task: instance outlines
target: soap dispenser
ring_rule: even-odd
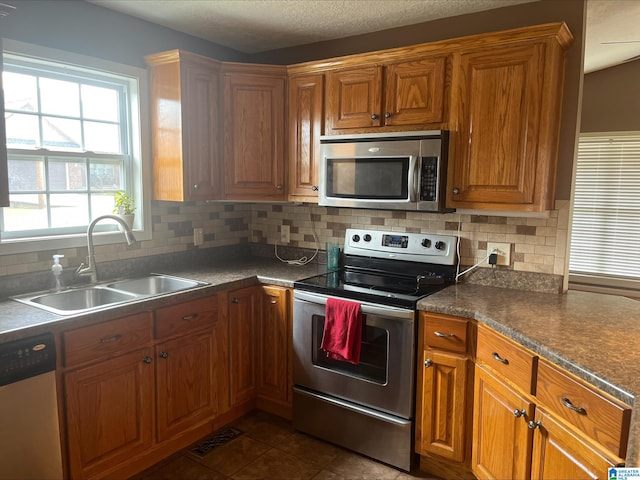
[[[63,290],[64,286],[62,278],[63,268],[61,264],[59,263],[59,259],[64,257],[64,255],[56,254],[53,257],[53,264],[51,268],[52,274],[51,290],[58,292]]]

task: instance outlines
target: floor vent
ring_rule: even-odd
[[[232,428],[224,428],[226,429],[216,432],[204,440],[194,447],[191,448],[191,452],[201,457],[203,457],[216,447],[223,445],[237,437],[243,433],[242,431]]]

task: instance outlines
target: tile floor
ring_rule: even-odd
[[[403,480],[433,478],[419,472],[408,474],[349,451],[318,440],[294,430],[290,422],[264,412],[254,411],[229,426],[244,433],[224,444],[216,447],[202,457],[187,449],[167,459],[136,476],[133,480],[153,480],[157,479],[178,480],[329,480]]]

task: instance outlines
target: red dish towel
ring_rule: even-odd
[[[361,307],[359,303],[335,298],[328,298],[326,305],[326,310],[324,330],[321,346],[321,348],[327,352],[327,356],[334,359],[349,362],[355,364],[359,364],[360,360],[361,340],[362,334],[362,320]]]

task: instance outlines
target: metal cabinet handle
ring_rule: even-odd
[[[277,186],[276,184],[276,189],[281,190],[284,188],[282,184],[278,184]]]
[[[453,193],[454,195],[458,195],[459,194],[461,190],[460,189],[456,187],[457,188],[453,188]]]
[[[311,188],[312,191],[318,191],[319,189],[320,188],[316,185],[313,185]]]
[[[118,334],[111,337],[108,337],[100,339],[100,343],[104,344],[109,343],[116,341],[119,341],[122,337],[122,335]]]
[[[455,334],[451,333],[443,333],[435,330],[434,335],[441,338],[452,338],[456,336]]]
[[[516,418],[525,417],[526,419],[526,409],[519,409],[521,410],[515,409],[513,412],[513,413]]]
[[[542,427],[542,422],[539,420],[538,420],[534,422],[533,420],[528,422],[528,428],[533,430],[538,428],[541,429]]]
[[[198,314],[196,313],[192,314],[191,314],[183,316],[182,319],[183,320],[187,321],[192,320],[198,317]]]
[[[430,359],[426,359],[424,362],[425,369],[426,368],[428,368],[432,366],[433,365],[433,361]]]
[[[198,185],[197,183],[193,185],[193,189],[196,190],[198,190],[200,188],[199,183]]]
[[[152,362],[152,358],[148,356],[144,356],[142,362],[143,360],[143,363],[147,364],[151,364]]]
[[[376,120],[380,117],[376,114],[372,114],[371,117],[372,120]]]
[[[582,415],[586,415],[587,413],[586,409],[583,408],[575,405],[566,397],[562,397],[561,400],[564,406]]]
[[[276,300],[272,299],[271,301],[270,299],[270,304],[276,304],[279,302]]]
[[[493,352],[492,355],[493,358],[497,361],[506,365],[510,364],[509,363],[508,359],[501,357],[497,352]]]
[[[168,352],[163,351],[161,352],[160,352],[159,356],[164,359],[168,358]]]
[[[239,299],[237,297],[233,297],[231,300],[232,303],[236,304],[240,303]]]
[[[385,112],[384,117],[387,118],[387,119],[392,117],[392,113],[390,112]]]

